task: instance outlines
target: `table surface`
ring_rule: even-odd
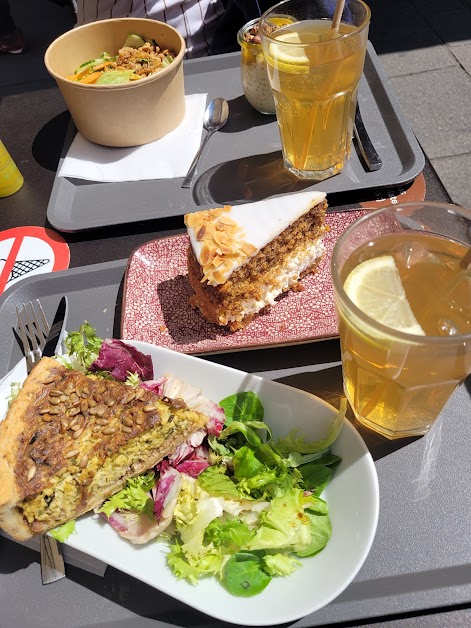
[[[375,543],[364,567],[355,580],[337,600],[317,613],[297,622],[296,626],[342,625],[359,626],[365,621],[370,625],[421,626],[470,625],[471,585],[469,558],[470,504],[455,503],[449,470],[460,472],[462,485],[470,471],[466,442],[449,442],[456,430],[447,430],[447,424],[458,425],[466,422],[470,408],[470,387],[464,385],[457,390],[428,438],[404,442],[391,442],[359,428],[375,459],[380,479],[381,511],[378,532],[383,543]],[[37,553],[0,537],[0,628],[103,626],[107,628],[156,628],[162,626],[214,626],[222,624],[180,604],[110,567],[103,578],[69,566],[67,579],[46,587],[41,586]],[[14,196],[0,200],[0,228],[6,229],[21,225],[47,226],[46,211],[69,120],[68,113],[57,88],[35,90],[31,84],[24,92],[5,97],[0,110],[0,126],[4,143],[8,146],[25,179],[24,187]],[[295,347],[226,354],[205,358],[316,392],[320,390],[339,391],[341,386],[339,345],[335,340]],[[183,229],[182,216],[75,234],[62,234],[70,246],[71,268],[126,258],[141,244],[159,236],[177,233]],[[407,503],[383,503],[385,494],[393,501],[395,492],[391,489],[401,476],[399,465],[407,463],[413,459],[415,493]],[[447,194],[427,160],[424,172],[428,200],[449,201]],[[405,576],[398,561],[390,559],[402,553],[396,550],[404,537],[411,544],[410,551],[418,559]],[[374,580],[375,566],[388,560],[391,566],[390,576]],[[335,198],[338,205],[349,206],[360,200],[347,195]],[[410,530],[410,522],[423,515],[423,529]],[[378,550],[389,539],[391,556],[378,555]],[[391,508],[397,508],[397,521],[387,521],[384,513],[391,513]],[[456,459],[443,459],[439,451],[456,451]],[[454,556],[455,567],[451,570],[446,567],[450,554]],[[445,535],[449,519],[454,534]],[[352,604],[358,606],[357,615],[351,616]],[[400,602],[395,599],[394,591],[400,591]],[[437,512],[429,507],[435,498]]]

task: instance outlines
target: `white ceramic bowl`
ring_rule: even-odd
[[[232,597],[214,578],[203,579],[197,586],[176,579],[166,565],[164,543],[151,542],[144,546],[136,546],[120,538],[112,528],[104,523],[95,515],[84,516],[77,521],[77,533],[69,537],[67,544],[99,559],[196,609],[221,620],[244,625],[273,625],[292,621],[314,612],[329,603],[345,589],[360,569],[370,549],[378,522],[379,502],[378,481],[373,460],[362,439],[349,422],[345,421],[342,431],[331,450],[343,459],[323,496],[328,502],[333,531],[327,547],[317,555],[303,560],[303,566],[288,577],[274,578],[262,593],[251,598]],[[275,436],[285,435],[297,426],[309,440],[317,440],[324,437],[336,410],[326,402],[306,392],[250,374],[141,342],[127,341],[143,352],[152,356],[156,378],[165,373],[171,373],[203,389],[203,393],[216,402],[235,392],[251,390],[259,394],[265,409],[265,419],[272,429]]]

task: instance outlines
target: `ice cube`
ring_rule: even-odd
[[[454,324],[452,320],[444,318],[438,320],[439,335],[447,336],[451,336],[459,334],[459,330]]]
[[[440,259],[429,250],[421,242],[413,241],[409,241],[402,243],[393,248],[393,250],[397,263],[403,263],[408,269],[419,263],[430,263],[441,264]]]

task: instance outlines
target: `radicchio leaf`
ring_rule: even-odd
[[[159,521],[149,517],[143,513],[135,513],[115,511],[109,518],[104,513],[100,513],[114,529],[123,537],[135,544],[144,544],[156,537],[168,527],[172,520],[172,516],[167,518],[163,518]]]
[[[158,521],[164,518],[172,517],[178,495],[181,489],[182,481],[181,474],[176,469],[169,467],[161,476],[156,488],[153,493],[154,501],[154,514]]]
[[[152,360],[150,356],[144,354],[137,349],[120,340],[114,339],[105,339],[102,343],[98,357],[89,367],[90,372],[102,370],[109,372],[113,378],[119,381],[124,381],[128,378],[128,373],[137,373],[141,380],[153,380],[153,369]]]

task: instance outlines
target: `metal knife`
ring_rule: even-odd
[[[42,534],[40,541],[41,571],[42,584],[49,584],[65,577],[65,566],[61,548],[61,544],[57,542],[54,538],[46,534]],[[42,355],[46,357],[51,357],[57,354],[60,347],[60,342],[63,330],[64,330],[68,311],[68,304],[67,297],[63,296],[61,299],[43,349]]]
[[[357,101],[356,107],[354,129],[354,134],[362,157],[366,168],[370,171],[376,171],[380,169],[382,165],[382,162],[371,141],[363,122],[359,106]]]
[[[46,342],[42,351],[42,356],[49,357],[55,356],[58,351],[60,339],[65,326],[68,310],[68,304],[67,297],[63,296],[60,301],[46,340]]]

